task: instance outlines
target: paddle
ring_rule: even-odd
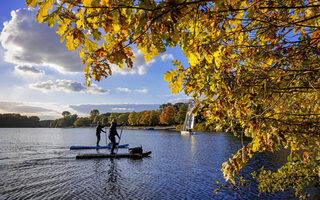
[[[117,155],[119,147],[122,134],[123,128],[123,124],[121,130],[121,131],[118,144],[117,146],[116,153]]]
[[[106,146],[108,146],[108,140],[107,133],[107,129],[105,125],[105,136],[106,142]]]

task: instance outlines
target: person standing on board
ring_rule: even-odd
[[[106,132],[102,130],[103,126],[101,126],[101,122],[99,121],[98,121],[96,129],[97,144],[97,145],[99,148],[100,136],[101,131],[105,133],[106,133]]]
[[[111,150],[111,154],[114,154],[114,150],[116,145],[116,141],[115,136],[117,136],[120,140],[120,137],[117,132],[116,128],[117,124],[117,120],[115,119],[113,119],[110,127],[109,136],[108,136],[112,144]]]

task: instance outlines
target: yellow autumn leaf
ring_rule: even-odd
[[[114,32],[117,32],[121,30],[121,28],[120,24],[115,23],[111,26],[113,26]]]
[[[80,47],[79,49],[79,55],[82,59],[83,58],[85,54],[84,53],[82,49]]]
[[[189,54],[188,59],[191,66],[196,66],[198,64],[199,60],[198,55],[197,54],[192,52],[192,53]]]
[[[164,75],[164,80],[168,82],[171,82],[172,80],[172,76],[171,72],[166,72]]]

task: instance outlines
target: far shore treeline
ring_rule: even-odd
[[[114,112],[100,113],[98,109],[91,110],[88,117],[80,117],[76,114],[73,114],[68,111],[62,111],[62,117],[54,120],[42,120],[37,116],[23,116],[19,114],[0,114],[0,127],[46,127],[55,128],[78,127],[86,127],[95,126],[99,120],[105,126],[109,126],[112,120],[116,117],[118,124],[122,124],[130,126],[146,126],[169,125],[176,125],[183,124],[186,115],[188,104],[184,103],[178,103],[174,104],[168,103],[160,105],[158,110],[147,110],[139,112],[130,112],[122,113]]]
[[[77,114],[73,114],[68,111],[62,111],[62,117],[55,120],[42,120],[37,116],[23,116],[19,114],[0,114],[0,127],[45,127],[56,128],[79,127],[91,127],[96,126],[97,122],[101,121],[102,125],[106,126],[110,126],[112,119],[116,118],[119,125],[122,124],[128,126],[143,126],[147,127],[154,126],[176,126],[176,130],[181,130],[182,126],[183,125],[188,107],[188,103],[178,103],[174,104],[169,103],[160,105],[158,110],[147,110],[139,112],[116,113],[116,112],[109,113],[109,112],[100,114],[99,110],[95,109],[90,112],[88,117],[80,117],[79,118]],[[203,115],[199,115],[195,117],[195,125],[194,130],[199,131],[214,131],[213,127],[205,125],[204,117]]]

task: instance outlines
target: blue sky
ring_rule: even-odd
[[[25,0],[10,0],[3,4],[0,9],[0,92],[0,113],[19,113],[25,115],[36,115],[43,119],[54,119],[61,116],[62,111],[67,110],[80,116],[87,116],[92,109],[99,109],[100,113],[111,112],[126,112],[158,109],[159,105],[168,102],[174,103],[184,101],[188,98],[183,94],[173,95],[168,87],[168,83],[164,81],[163,74],[175,66],[170,62],[174,59],[181,60],[183,64],[187,64],[187,60],[179,48],[169,49],[163,54],[146,63],[141,53],[136,49],[135,54],[136,59],[132,70],[114,67],[113,75],[99,82],[94,82],[90,88],[85,87],[85,80],[80,59],[76,52],[68,51],[64,45],[59,42],[59,36],[45,24],[38,24],[35,20],[36,11],[25,7]]]

